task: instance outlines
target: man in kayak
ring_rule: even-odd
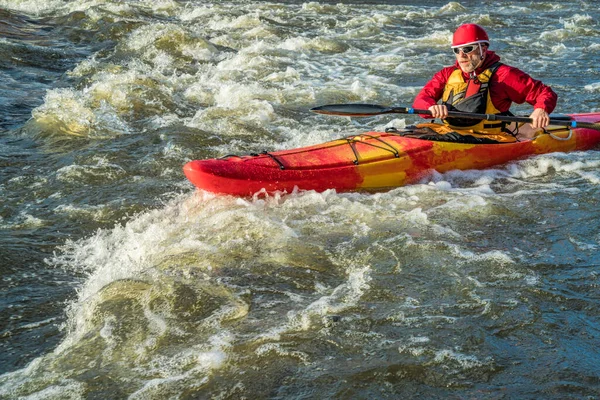
[[[429,110],[432,114],[422,117],[442,119],[448,130],[467,131],[496,138],[503,138],[499,141],[512,141],[532,138],[535,133],[549,124],[549,114],[554,110],[557,100],[557,95],[550,87],[535,79],[519,69],[500,63],[500,58],[495,52],[488,50],[490,41],[486,32],[480,25],[470,23],[459,26],[454,34],[451,46],[456,58],[455,64],[436,73],[415,98],[412,108]],[[512,102],[520,104],[526,102],[533,106],[534,110],[530,116],[532,123],[521,126],[504,122],[453,118],[448,118],[448,111],[455,111],[486,114],[512,115],[509,111]]]

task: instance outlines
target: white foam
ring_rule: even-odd
[[[348,281],[335,288],[330,295],[320,297],[302,310],[289,312],[288,315],[290,325],[288,329],[297,330],[307,330],[313,326],[313,321],[321,321],[320,317],[327,315],[339,313],[352,306],[357,302],[369,287],[368,283],[371,279],[368,275],[370,268],[369,266],[362,268],[352,268],[349,272]]]
[[[25,211],[21,211],[16,218],[13,218],[11,223],[7,221],[3,224],[4,218],[0,217],[0,229],[33,229],[41,227],[46,225],[46,221],[33,215],[32,215]]]
[[[187,9],[177,17],[182,21],[187,22],[202,18],[208,17],[212,16],[215,12],[215,8],[211,6],[197,5],[191,10]]]
[[[471,260],[479,262],[492,261],[501,265],[515,264],[515,261],[506,253],[502,251],[498,250],[494,250],[479,254],[476,254],[470,251],[462,249],[457,246],[453,246],[452,248],[455,255],[465,260]]]
[[[591,92],[595,92],[600,91],[600,82],[592,82],[594,83],[589,83],[585,85],[584,84],[584,89]]]
[[[440,350],[436,352],[433,362],[437,364],[457,364],[463,369],[471,369],[481,367],[485,365],[485,363],[481,361],[476,357],[474,356],[461,353],[451,350]]]
[[[250,13],[235,17],[223,17],[220,19],[215,19],[211,20],[209,24],[209,28],[216,30],[246,29],[251,29],[261,25],[259,17],[257,13]]]
[[[62,379],[57,384],[48,386],[41,389],[41,390],[26,397],[19,397],[28,400],[43,400],[78,399],[85,398],[86,394],[86,384],[74,379]],[[8,396],[10,396],[14,393],[4,393]],[[0,395],[2,392],[0,388]]]
[[[207,345],[200,346],[196,349],[191,349],[185,350],[177,354],[170,358],[160,357],[154,361],[155,369],[154,373],[161,377],[146,381],[141,388],[129,396],[130,399],[144,399],[158,395],[162,386],[166,386],[179,381],[191,381],[187,383],[189,384],[193,382],[193,386],[199,387],[208,381],[208,373],[213,370],[221,368],[228,360],[227,352],[230,347],[233,337],[228,331],[224,331],[216,335],[211,336]]]
[[[584,26],[594,26],[594,21],[593,17],[587,14],[585,15],[578,14],[574,14],[568,18],[561,19],[566,29],[572,29],[578,31]]]
[[[453,324],[457,322],[458,318],[449,316],[439,315],[426,315],[410,317],[406,316],[403,312],[398,313],[398,314],[388,317],[388,320],[392,321],[392,325],[396,326],[400,326],[419,327],[426,326],[432,324]]]
[[[60,168],[56,173],[57,179],[67,182],[75,182],[80,183],[86,179],[93,178],[101,178],[105,180],[114,180],[124,175],[125,171],[122,167],[109,161],[102,157],[95,157],[90,161],[96,161],[96,164],[82,165],[78,165],[74,164]]]
[[[409,340],[412,343],[428,343],[432,340],[430,338],[421,336],[416,337],[412,336],[414,337],[410,337]]]
[[[526,276],[525,277],[525,283],[530,286],[535,286],[539,284],[540,280],[539,276],[535,275],[528,275]]]
[[[37,123],[45,125],[58,126],[63,132],[81,136],[88,135],[90,131],[94,118],[93,112],[88,108],[84,106],[84,102],[74,90],[66,89],[49,90],[44,100],[44,104],[32,111],[32,116]]]
[[[289,357],[297,359],[304,363],[308,363],[309,359],[309,355],[304,352],[284,349],[281,343],[266,343],[259,346],[255,351],[255,353],[262,356],[271,353],[275,353],[279,356],[285,357]]]
[[[36,323],[32,323],[21,325],[20,324],[19,329],[28,330],[35,328],[36,328],[47,325],[56,321],[58,319],[54,317],[53,318],[49,318],[44,320],[35,322]]]
[[[341,3],[334,5],[327,4],[323,4],[318,2],[307,2],[302,4],[302,9],[306,11],[312,11],[318,14],[336,14],[340,13],[343,15],[348,13],[348,6]]]
[[[60,0],[50,0],[42,2],[35,0],[21,0],[17,1],[13,0],[0,0],[0,7],[4,9],[12,10],[28,14],[35,15],[42,15],[49,12],[59,9],[64,6],[64,1]]]

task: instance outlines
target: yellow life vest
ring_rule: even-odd
[[[496,108],[492,102],[489,92],[489,83],[493,74],[502,63],[497,62],[478,75],[466,81],[463,76],[462,71],[458,68],[451,74],[445,86],[442,98],[442,104],[446,105],[449,111],[455,111],[484,114],[501,114],[501,111]],[[496,122],[462,118],[450,117],[444,120],[445,125],[452,129],[469,130],[481,134],[505,134],[503,128],[505,124],[501,122]]]

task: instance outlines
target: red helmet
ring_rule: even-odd
[[[458,47],[469,44],[480,43],[487,43],[489,46],[489,39],[487,34],[483,28],[479,25],[471,23],[467,23],[469,24],[464,24],[458,27],[454,33],[452,41],[452,47]]]

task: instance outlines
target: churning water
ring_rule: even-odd
[[[484,25],[502,59],[552,86],[559,95],[556,113],[600,112],[600,14],[597,3],[571,0],[534,2],[358,1],[232,1],[0,0],[0,268],[2,279],[0,306],[0,398],[52,399],[279,398],[600,398],[600,153],[596,151],[543,155],[489,170],[434,174],[419,184],[380,193],[299,192],[264,198],[236,198],[197,191],[185,180],[181,168],[187,160],[311,145],[363,131],[417,122],[389,117],[351,120],[312,114],[307,110],[321,104],[358,102],[409,107],[419,88],[439,69],[454,62],[449,47],[452,31],[464,21]],[[528,106],[515,106],[514,112],[528,114]]]

